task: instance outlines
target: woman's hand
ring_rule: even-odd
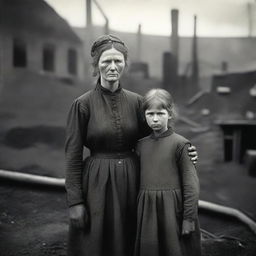
[[[192,232],[195,231],[195,226],[194,221],[184,220],[183,219],[182,228],[182,235],[188,235]]]
[[[69,215],[71,223],[74,227],[82,229],[83,228],[88,224],[88,215],[85,206],[83,204],[80,204],[72,206],[69,209]]]
[[[193,146],[188,147],[188,154],[190,158],[190,160],[194,163],[192,164],[196,164],[198,160],[198,154],[195,146],[191,145]]]

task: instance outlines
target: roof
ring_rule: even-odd
[[[256,82],[256,71],[250,71],[252,72],[231,73],[223,75],[217,75],[213,77],[213,81],[212,92],[206,93],[193,105],[196,109],[209,108],[211,112],[216,114],[218,119],[222,121],[233,120],[239,120],[244,119],[248,111],[255,113],[256,105],[256,98],[250,95],[250,89],[253,88]],[[229,94],[217,94],[217,86],[226,86],[231,89]]]
[[[216,75],[213,76],[212,84],[213,88],[211,89],[216,90],[216,87],[220,86],[224,86],[229,87],[234,91],[240,91],[246,89],[248,90],[254,86],[256,82],[256,71],[252,70],[254,71],[242,72],[236,72],[224,74]]]
[[[38,33],[49,36],[60,38],[64,38],[77,43],[81,43],[81,41],[66,21],[57,14],[54,9],[49,6],[45,1],[41,0],[0,0],[1,19],[0,21],[5,29],[7,28],[10,30],[15,30]]]

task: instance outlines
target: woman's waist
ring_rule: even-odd
[[[90,155],[91,157],[95,158],[112,159],[119,159],[123,158],[134,157],[136,155],[133,149],[125,151],[115,151],[111,152],[103,151],[92,151]]]

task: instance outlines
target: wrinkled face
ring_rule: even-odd
[[[168,130],[168,122],[171,117],[167,110],[162,108],[156,107],[152,106],[154,107],[148,108],[145,112],[145,114],[146,120],[149,126],[155,133],[159,133],[160,134]]]
[[[101,81],[105,80],[107,82],[112,83],[118,81],[122,75],[123,72],[125,67],[125,62],[124,55],[120,52],[117,50],[113,48],[110,49],[105,51],[104,51],[100,57],[98,64],[99,71],[100,73]]]

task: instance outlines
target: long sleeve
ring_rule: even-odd
[[[185,220],[194,221],[197,217],[198,212],[199,188],[199,180],[197,175],[197,171],[188,154],[188,147],[190,146],[188,143],[179,148],[179,158],[178,162],[179,170],[181,174],[182,181],[183,199],[183,209],[184,207],[183,215],[183,219]]]
[[[78,204],[83,203],[82,190],[82,179],[83,157],[83,151],[84,139],[86,135],[88,120],[89,113],[87,108],[84,103],[83,105],[78,101],[80,100],[75,100],[72,105],[68,115],[67,121],[66,136],[65,152],[66,162],[66,182],[65,184],[67,193],[67,197],[68,205],[70,206]]]

